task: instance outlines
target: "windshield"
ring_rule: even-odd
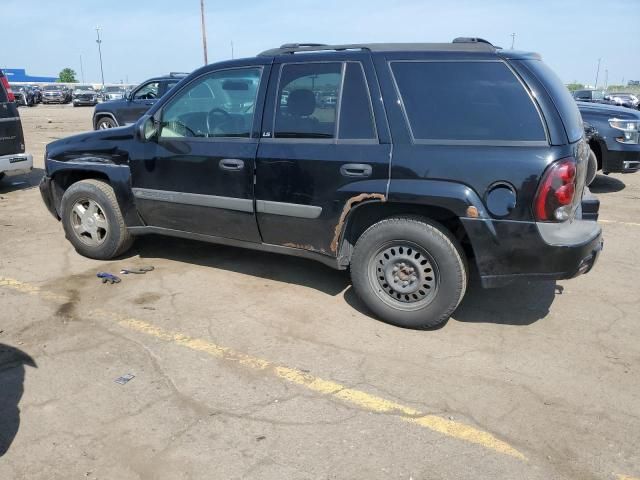
[[[44,87],[43,90],[50,90],[48,91],[55,90],[61,90],[61,87],[56,85],[48,85]]]
[[[112,93],[114,92],[118,92],[118,93],[123,91],[124,90],[120,87],[105,87],[105,91],[108,92]]]
[[[604,98],[604,93],[601,91],[593,91],[592,94],[592,99],[595,100],[603,100]]]
[[[82,90],[89,91],[94,91],[93,87],[91,86],[78,86],[74,88],[76,89],[74,90],[78,91]]]

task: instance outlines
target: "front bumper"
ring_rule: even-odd
[[[45,205],[54,218],[59,219],[59,216],[54,204],[52,184],[51,178],[45,175],[41,180],[39,187],[42,198]]]
[[[84,105],[93,106],[97,105],[98,102],[96,98],[96,100],[76,99],[73,99],[73,104],[78,105]]]
[[[0,172],[5,173],[7,176],[25,174],[29,173],[33,168],[33,159],[31,154],[22,153],[20,154],[15,154],[0,156]]]
[[[595,263],[603,246],[601,227],[594,221],[579,219],[564,223],[547,223],[502,221],[462,218],[462,222],[471,241],[483,288],[501,287],[517,280],[551,280],[568,279],[589,272]]]
[[[622,151],[620,150],[608,150],[605,155],[602,167],[603,173],[633,173],[640,170],[640,151],[635,145],[635,150]]]

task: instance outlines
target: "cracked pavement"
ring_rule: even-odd
[[[129,256],[111,263],[81,258],[64,238],[61,225],[47,213],[36,186],[41,170],[26,176],[0,182],[0,277],[11,278],[51,293],[48,297],[0,287],[0,343],[28,354],[38,366],[0,362],[0,417],[18,416],[1,399],[12,388],[23,387],[17,432],[6,454],[0,457],[0,479],[195,479],[199,478],[252,479],[479,479],[611,479],[640,477],[640,302],[634,288],[640,276],[640,259],[636,252],[640,230],[640,175],[598,177],[592,189],[600,197],[606,247],[591,274],[568,281],[523,284],[485,291],[472,279],[466,298],[445,327],[424,333],[391,327],[370,317],[349,286],[348,275],[302,259],[160,237],[140,238]],[[527,456],[526,462],[399,420],[397,415],[371,412],[254,369],[120,327],[91,312],[97,309],[115,313],[282,365],[491,433]],[[40,106],[21,110],[28,149],[40,170],[45,143],[90,128],[91,108]],[[151,264],[156,270],[145,275],[123,275],[120,285],[102,285],[94,273]],[[114,384],[114,379],[129,372],[136,377],[125,385]]]

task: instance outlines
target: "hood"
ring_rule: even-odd
[[[95,108],[95,113],[102,112],[106,112],[113,113],[114,109],[126,105],[127,101],[123,99],[113,99],[115,100],[110,100],[106,102],[98,104]]]
[[[635,110],[625,107],[606,104],[583,102],[576,102],[581,113],[583,112],[595,114],[601,113],[600,114],[623,119],[640,119],[640,111]]]

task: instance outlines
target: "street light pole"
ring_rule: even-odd
[[[510,36],[512,37],[511,48],[512,51],[514,48],[515,39],[516,33],[512,33]]]
[[[83,85],[85,82],[84,75],[83,64],[82,55],[80,55],[80,62],[81,78]]]
[[[598,59],[597,71],[596,76],[594,89],[597,89],[599,73],[601,61],[601,58]]]
[[[100,27],[96,25],[97,39],[96,41],[98,45],[100,64],[102,87],[104,91],[105,82],[104,81],[103,65],[101,51],[101,44],[102,42],[100,38]]]
[[[204,4],[204,0],[200,0],[201,12],[201,20],[202,38],[203,44],[204,60],[204,64],[207,65],[208,64],[207,47],[206,34],[205,21]]]

